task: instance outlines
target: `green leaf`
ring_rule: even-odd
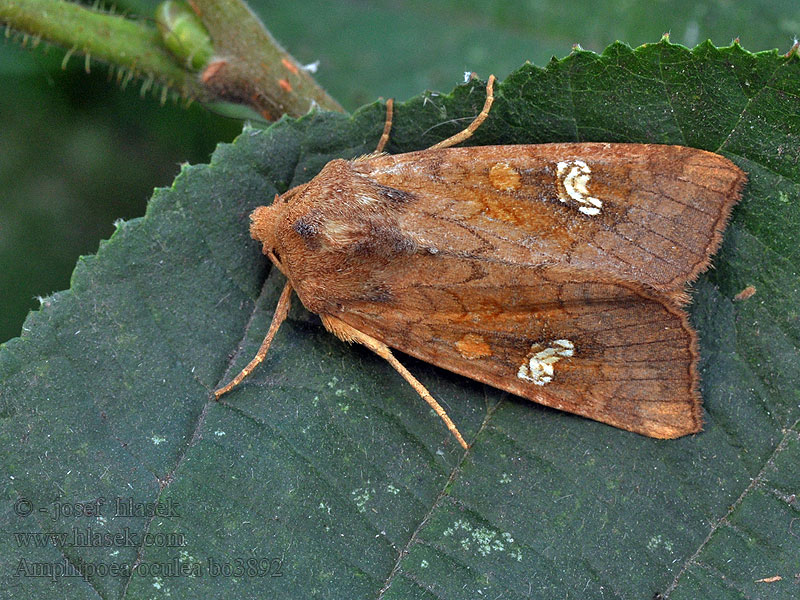
[[[473,447],[464,453],[428,408],[389,366],[362,347],[348,347],[323,330],[317,318],[296,305],[262,366],[220,404],[210,394],[255,355],[282,284],[247,234],[248,213],[280,192],[310,179],[333,157],[353,157],[373,150],[382,129],[385,109],[376,103],[348,117],[326,113],[280,122],[263,132],[247,128],[234,144],[219,147],[209,166],[185,167],[170,190],[156,190],[145,217],[123,224],[97,254],[80,260],[68,291],[53,295],[25,323],[23,335],[0,348],[3,469],[2,586],[20,597],[327,598],[606,598],[794,598],[798,591],[800,446],[798,231],[800,178],[800,64],[797,57],[702,45],[691,51],[664,41],[633,50],[617,43],[600,55],[579,51],[542,69],[526,65],[500,84],[492,113],[470,144],[597,140],[686,144],[721,152],[746,170],[751,178],[712,269],[695,284],[691,314],[701,338],[705,432],[675,441],[653,440],[542,407],[403,356],[403,361],[446,407]],[[427,93],[397,108],[390,152],[424,148],[462,128],[481,109],[483,85],[472,81],[446,96]],[[62,547],[29,534],[66,533]],[[751,299],[734,303],[733,296],[749,284],[758,290]],[[74,568],[88,577],[34,577]],[[115,500],[145,514],[115,515]]]

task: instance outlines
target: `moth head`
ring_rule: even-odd
[[[283,272],[280,252],[276,247],[278,240],[276,229],[282,212],[281,208],[286,205],[281,202],[281,198],[276,194],[273,204],[269,206],[259,206],[250,215],[251,222],[250,229],[251,237],[256,240],[262,243],[263,249],[263,253]]]
[[[283,243],[286,235],[280,232],[281,225],[285,226],[291,210],[296,205],[295,201],[300,199],[303,191],[310,185],[306,183],[297,186],[280,195],[276,194],[271,206],[258,206],[250,215],[251,224],[250,229],[251,237],[262,244],[263,253],[285,274],[285,257],[282,257]]]

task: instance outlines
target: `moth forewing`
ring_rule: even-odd
[[[374,154],[353,161],[333,160],[314,179],[253,212],[251,232],[309,310],[320,314],[327,328],[343,339],[363,343],[388,360],[435,410],[438,406],[428,392],[391,356],[390,347],[534,401],[653,437],[669,438],[696,432],[701,428],[696,336],[679,304],[687,300],[684,289],[709,263],[746,176],[728,160],[710,152],[677,146],[587,143],[446,148],[465,136],[453,136],[436,149],[397,155]],[[491,77],[484,111],[466,131],[466,138],[486,116],[492,99]],[[447,416],[437,411],[462,445],[467,446]]]
[[[359,330],[420,359],[540,403],[654,437],[669,438],[699,431],[701,421],[695,364],[697,356],[695,335],[681,309],[638,286],[623,281],[594,281],[589,273],[545,268],[521,268],[517,265],[488,264],[456,257],[421,255],[418,261],[410,263],[405,275],[383,273],[384,289],[393,290],[391,301],[353,300],[342,307],[339,318]],[[438,283],[423,280],[433,271]],[[435,268],[427,269],[423,263],[435,260]],[[527,276],[514,281],[520,271]]]
[[[404,228],[437,244],[472,254],[490,254],[501,260],[524,264],[547,262],[619,277],[666,291],[680,290],[709,264],[711,254],[717,249],[727,220],[744,182],[744,174],[723,156],[692,148],[643,144],[566,143],[554,144],[454,148],[383,156],[351,165],[355,175],[362,175],[380,185],[403,191],[405,199],[416,201],[399,218]],[[470,228],[453,227],[453,218]]]

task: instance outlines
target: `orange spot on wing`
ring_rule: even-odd
[[[503,191],[513,191],[519,189],[521,185],[521,178],[519,172],[506,162],[498,162],[489,170],[489,179],[492,186],[497,189]]]
[[[467,334],[455,343],[456,348],[463,358],[472,360],[473,359],[487,357],[492,355],[491,349],[482,336],[475,334]]]
[[[292,93],[293,89],[290,83],[285,79],[281,79],[277,81],[279,82],[278,83],[281,88],[288,93]]]

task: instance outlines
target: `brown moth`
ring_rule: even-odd
[[[426,389],[391,355],[390,346],[428,362],[542,404],[655,438],[672,438],[700,431],[702,423],[697,367],[698,339],[682,307],[688,300],[685,288],[708,266],[747,176],[730,161],[716,154],[688,147],[642,144],[576,143],[450,148],[470,136],[488,114],[493,96],[490,76],[485,108],[467,130],[424,151],[390,155],[379,152],[352,160],[331,160],[311,182],[297,186],[251,214],[251,236],[263,244],[263,251],[288,279],[260,353],[217,397],[234,387],[261,361],[288,309],[292,289],[307,309],[320,315],[325,327],[344,341],[362,343],[389,361],[434,409],[465,448],[467,442]],[[390,111],[379,151],[387,139],[391,121]]]

